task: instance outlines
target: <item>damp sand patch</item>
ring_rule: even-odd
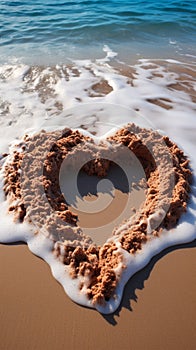
[[[19,145],[13,147],[12,151],[3,164],[4,191],[10,217],[20,225],[27,224],[31,229],[31,234],[26,240],[33,252],[41,256],[50,264],[53,274],[60,282],[69,296],[76,302],[94,308],[103,313],[111,313],[117,308],[121,300],[124,286],[130,277],[137,271],[146,265],[153,256],[168,246],[193,240],[193,235],[180,234],[174,229],[178,223],[181,216],[186,210],[189,197],[191,180],[192,176],[188,160],[181,149],[167,137],[161,135],[157,132],[141,128],[131,124],[104,139],[98,140],[77,130],[66,129],[62,131],[47,132],[43,131],[32,136],[26,135]],[[116,165],[121,168],[127,179],[127,197],[126,204],[118,216],[121,222],[110,231],[106,242],[101,245],[97,244],[91,235],[86,233],[81,227],[78,213],[73,211],[73,207],[79,199],[84,208],[80,209],[86,216],[94,210],[93,215],[108,207],[114,191],[113,187],[109,188],[108,174]],[[84,200],[84,195],[78,191],[77,177],[80,171],[90,178],[100,179],[102,185],[98,192],[107,195],[104,199]],[[134,211],[131,194],[133,187],[146,194]],[[69,180],[67,185],[63,188],[61,179],[68,168],[72,176],[72,184]],[[133,182],[133,173],[130,169],[138,168],[138,163],[142,170],[140,176]],[[89,232],[93,227],[87,227]],[[72,205],[70,205],[70,193]]]
[[[107,172],[102,174],[88,174],[93,165],[90,162],[85,164],[78,173],[77,179],[75,175],[75,170],[66,158],[62,163],[59,178],[59,182],[61,190],[69,205],[68,207],[70,211],[77,215],[77,223],[82,229],[84,233],[92,238],[93,242],[99,245],[103,245],[111,235],[111,233],[123,220],[127,220],[136,213],[145,199],[145,193],[147,186],[145,173],[139,161],[132,158],[132,163],[129,167],[129,180],[121,167],[114,162],[110,162]],[[74,188],[74,184],[77,184],[77,192]],[[71,157],[71,164],[74,158]],[[129,163],[131,158],[129,154]],[[102,162],[107,160],[101,159]]]

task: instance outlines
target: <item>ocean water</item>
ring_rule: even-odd
[[[130,122],[149,128],[157,129],[167,135],[181,147],[190,159],[194,177],[193,190],[188,212],[182,219],[173,236],[168,232],[168,240],[162,242],[159,246],[147,251],[145,259],[138,265],[138,269],[144,266],[152,256],[169,245],[190,241],[196,238],[196,160],[195,156],[196,144],[196,116],[195,112],[196,92],[196,47],[195,24],[196,3],[192,1],[120,1],[115,0],[67,1],[0,1],[0,162],[3,154],[12,152],[13,145],[23,138],[25,134],[38,132],[42,129],[49,130],[61,129],[65,127],[78,128],[91,133],[97,140],[112,129],[117,129]],[[64,265],[59,266],[50,252],[52,242],[46,242],[45,236],[34,239],[27,226],[15,224],[11,215],[6,215],[7,205],[3,191],[3,174],[1,169],[0,180],[0,242],[11,242],[21,240],[27,242],[32,252],[43,257],[51,267],[53,275],[57,278],[71,298],[85,304],[78,295],[78,290],[72,288],[72,283],[63,278]],[[133,267],[120,286],[118,298],[112,307],[115,308],[120,301],[124,285],[131,274],[135,272]]]
[[[164,56],[169,52],[170,56],[181,55],[194,55],[196,44],[195,30],[196,16],[196,2],[189,0],[164,0],[147,1],[135,0],[96,0],[82,1],[78,0],[72,1],[55,1],[26,0],[22,1],[0,1],[0,56],[4,61],[9,57],[17,57],[43,63],[60,61],[64,63],[68,58],[96,58],[101,57],[101,50],[104,45],[108,45],[124,57],[125,55],[142,57],[149,56],[159,56],[159,50]]]

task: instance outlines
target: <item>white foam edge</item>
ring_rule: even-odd
[[[187,212],[183,214],[176,228],[169,231],[162,232],[159,238],[154,238],[143,245],[142,249],[135,254],[130,254],[121,248],[118,238],[113,237],[118,248],[118,252],[122,253],[123,258],[122,262],[115,271],[118,278],[120,274],[120,281],[117,285],[114,296],[107,302],[103,305],[98,304],[94,304],[89,300],[85,294],[85,290],[80,293],[81,278],[72,279],[69,275],[69,267],[60,262],[52,253],[52,249],[54,242],[42,234],[35,235],[35,229],[29,223],[13,223],[13,214],[8,214],[8,202],[4,199],[3,186],[3,168],[7,162],[5,161],[0,172],[0,215],[2,219],[2,227],[6,227],[6,232],[0,232],[0,243],[11,243],[21,241],[26,242],[31,252],[40,257],[48,263],[51,269],[52,274],[57,281],[62,285],[67,295],[75,302],[84,306],[97,309],[101,314],[110,314],[115,312],[118,308],[121,302],[125,285],[134,274],[146,266],[153,257],[165,249],[176,245],[188,243],[196,239],[196,213],[195,209],[196,203],[196,177],[194,177],[190,199],[188,205]],[[122,268],[122,264],[127,267]]]
[[[144,244],[141,250],[134,254],[130,254],[119,246],[119,252],[122,252],[123,256],[123,264],[128,267],[122,269],[120,280],[115,291],[115,295],[104,306],[100,305],[96,305],[96,309],[101,313],[106,314],[114,313],[118,308],[121,302],[125,285],[134,274],[144,268],[150,261],[153,257],[160,253],[167,248],[174,247],[174,246],[189,243],[196,239],[196,215],[195,210],[191,207],[196,205],[196,197],[194,193],[190,199],[189,205],[186,213],[182,215],[182,216],[176,228],[169,231],[165,230],[161,233],[160,237],[156,237]]]
[[[82,280],[79,278],[72,279],[69,275],[69,268],[67,267],[56,258],[52,252],[53,242],[43,235],[38,235],[28,238],[26,242],[31,252],[45,260],[49,264],[53,276],[63,287],[65,292],[74,302],[87,307],[94,308],[99,312],[103,314],[110,314],[115,312],[118,308],[121,302],[125,285],[132,276],[146,266],[154,256],[158,254],[167,248],[177,245],[192,242],[196,237],[196,232],[195,227],[193,224],[193,220],[196,224],[196,217],[194,212],[192,209],[192,204],[196,205],[196,197],[192,194],[186,214],[183,215],[179,223],[175,229],[161,233],[160,237],[156,237],[144,244],[141,250],[134,254],[130,254],[120,247],[120,243],[116,241],[119,253],[122,253],[123,259],[122,263],[117,267],[115,273],[120,275],[120,283],[118,283],[115,291],[115,295],[107,302],[103,305],[92,303],[83,292],[80,292],[80,284]],[[185,237],[184,232],[188,232]],[[127,266],[124,268],[121,266],[123,265]],[[186,221],[183,221],[186,217]]]
[[[196,188],[193,184],[193,190],[187,211],[181,218],[179,223],[175,229],[168,231],[164,231],[159,238],[156,237],[144,244],[142,249],[135,254],[130,254],[121,248],[120,244],[117,239],[115,240],[118,248],[118,252],[122,253],[123,260],[116,270],[116,275],[120,274],[120,283],[118,283],[115,291],[115,295],[107,302],[104,305],[94,304],[87,297],[84,293],[80,292],[81,278],[72,279],[69,275],[69,267],[67,267],[56,258],[52,252],[54,242],[42,234],[35,235],[31,226],[27,223],[21,224],[14,224],[15,233],[11,236],[10,234],[5,237],[1,237],[1,243],[10,243],[20,241],[26,242],[31,252],[45,261],[49,264],[53,276],[63,287],[67,295],[75,302],[84,306],[97,309],[101,314],[110,314],[115,312],[119,306],[121,302],[125,285],[134,274],[146,266],[153,257],[165,249],[176,245],[188,243],[196,239],[196,231],[195,227],[196,221],[196,217],[194,207],[196,204]],[[7,202],[4,202],[5,205],[0,208],[6,210]],[[11,219],[7,213],[7,219]],[[122,264],[127,267],[122,268]]]

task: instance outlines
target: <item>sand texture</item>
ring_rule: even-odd
[[[10,246],[0,245],[1,305],[0,310],[1,350],[17,350],[26,349],[30,350],[55,349],[61,350],[66,349],[74,350],[79,348],[83,350],[93,349],[102,350],[117,350],[121,348],[125,350],[156,349],[181,350],[185,349],[194,350],[196,342],[196,273],[194,267],[196,265],[195,242],[187,245],[169,253],[170,249],[153,259],[149,265],[131,279],[126,288],[125,293],[120,309],[113,316],[103,316],[96,311],[81,307],[71,301],[65,294],[61,286],[54,280],[46,263],[32,254],[25,245]]]

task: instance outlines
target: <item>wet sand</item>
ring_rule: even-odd
[[[89,176],[84,171],[80,171],[77,178],[78,191],[82,198],[76,198],[74,188],[71,194],[71,203],[69,203],[69,208],[74,214],[78,215],[78,224],[82,229],[85,234],[90,236],[96,245],[103,245],[106,241],[112,235],[112,231],[121,224],[123,220],[127,220],[132,217],[139,209],[146,197],[145,190],[147,187],[145,174],[141,164],[137,163],[137,166],[130,167],[129,172],[129,177],[130,183],[128,183],[127,176],[121,168],[115,164],[111,165],[108,171],[107,176],[101,179],[96,176]],[[66,190],[73,187],[70,179],[74,178],[73,173],[68,170],[60,179],[60,187],[66,198]],[[89,204],[90,201],[91,207],[86,208],[85,203]],[[100,187],[100,183],[103,190],[98,190]],[[89,209],[91,210],[89,214]]]
[[[104,316],[93,310],[82,307],[72,302],[65,294],[62,287],[54,280],[46,263],[31,253],[25,245],[18,245],[12,246],[0,245],[1,304],[0,308],[1,350],[16,350],[27,349],[31,350],[54,349],[96,349],[103,350],[132,349],[136,350],[145,349],[187,349],[191,350],[195,349],[196,339],[196,256],[195,252],[196,242],[194,243],[182,246],[159,259],[163,254],[153,259],[147,267],[133,276],[126,288],[121,308],[114,315]]]
[[[0,309],[0,350],[18,350],[25,349],[30,350],[55,349],[60,350],[68,349],[73,350],[77,349],[86,350],[96,349],[101,350],[115,350],[119,349],[128,350],[158,350],[180,350],[185,349],[192,350],[196,349],[196,253],[196,241],[190,244],[168,249],[154,258],[144,269],[131,278],[125,289],[123,300],[119,309],[114,315],[103,316],[94,310],[85,308],[72,302],[64,292],[62,286],[52,277],[49,266],[42,260],[31,253],[25,245],[0,245],[0,271],[1,281],[0,294],[1,298]],[[180,85],[176,86],[181,89]]]
[[[126,287],[120,308],[112,315],[101,315],[97,311],[85,308],[72,302],[63,290],[62,286],[52,277],[49,266],[42,260],[31,253],[25,244],[9,245],[0,245],[0,268],[1,284],[0,293],[1,299],[0,310],[1,350],[19,350],[24,349],[33,350],[52,349],[89,350],[93,349],[102,350],[116,350],[120,349],[127,350],[153,349],[166,350],[185,349],[194,350],[196,343],[196,265],[196,242],[174,248],[169,248],[164,252],[155,257],[144,269],[131,278]],[[127,195],[126,189],[123,194]],[[115,188],[119,188],[118,183]]]

